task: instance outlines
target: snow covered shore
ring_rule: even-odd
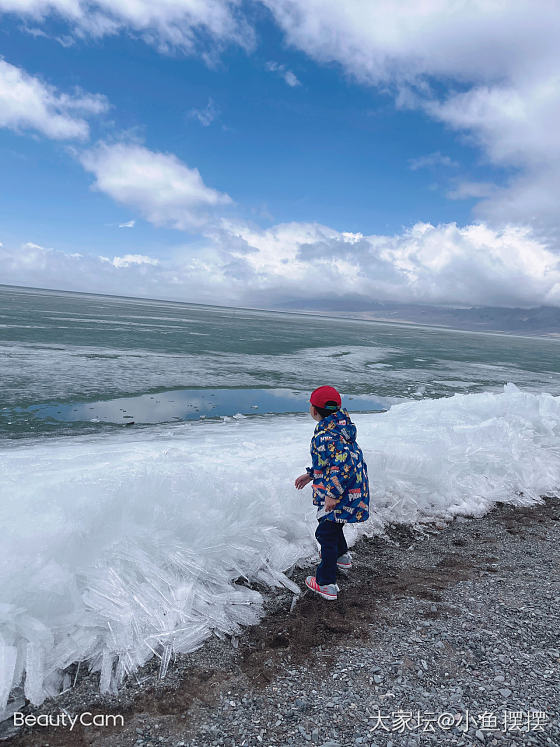
[[[12,687],[24,680],[26,696],[35,704],[71,685],[62,670],[77,660],[100,672],[101,690],[115,690],[123,677],[157,654],[163,674],[173,651],[186,652],[196,649],[211,633],[236,635],[242,626],[256,622],[262,613],[260,594],[234,581],[240,578],[296,589],[283,572],[315,552],[315,519],[309,491],[296,492],[292,482],[309,462],[307,450],[314,422],[301,416],[274,416],[158,428],[103,437],[52,439],[10,447],[0,454],[0,511],[4,530],[0,552],[0,711]],[[498,500],[526,506],[560,488],[560,399],[546,394],[527,394],[508,384],[502,394],[473,394],[401,404],[384,414],[355,416],[359,441],[368,464],[374,511],[368,524],[346,529],[352,540],[358,532],[379,533],[386,522],[446,521],[457,515],[484,515]]]

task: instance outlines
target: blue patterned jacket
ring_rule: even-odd
[[[341,409],[317,422],[311,444],[312,468],[307,468],[308,473],[313,477],[313,503],[318,506],[318,518],[324,516],[328,519],[339,522],[364,522],[369,516],[369,487],[367,469],[362,452],[355,439],[357,431],[346,409]],[[337,500],[336,508],[327,514],[324,507],[326,495]]]

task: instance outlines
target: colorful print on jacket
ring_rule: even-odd
[[[369,487],[367,469],[361,450],[356,441],[357,430],[346,409],[341,409],[317,422],[311,444],[311,453],[313,468],[313,503],[319,507],[319,516],[324,515],[330,520],[342,522],[364,522],[369,516]],[[324,507],[326,495],[337,501],[337,507],[332,511],[325,514]]]

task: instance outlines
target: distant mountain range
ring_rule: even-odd
[[[547,306],[527,308],[488,307],[482,306],[444,306],[362,301],[354,299],[330,299],[306,301],[296,300],[276,306],[276,310],[310,312],[365,319],[447,327],[459,330],[500,332],[514,334],[560,336],[560,308]]]

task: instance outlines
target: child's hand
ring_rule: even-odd
[[[313,478],[311,477],[306,473],[304,474],[299,476],[295,481],[295,485],[296,489],[300,490],[304,488],[308,483],[312,481]]]
[[[336,508],[337,502],[336,500],[327,496],[325,499],[325,508],[326,512],[329,512]]]

